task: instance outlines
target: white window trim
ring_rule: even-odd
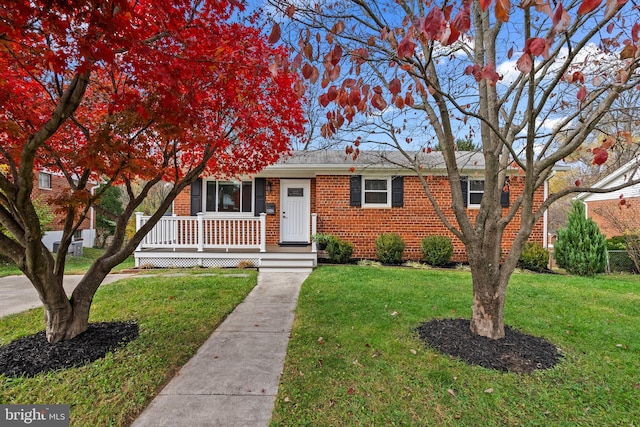
[[[207,216],[226,216],[230,215],[239,217],[243,216],[250,217],[254,215],[255,203],[255,180],[239,180],[221,179],[205,178],[202,182],[202,201],[201,212]],[[207,211],[207,196],[208,182],[227,182],[240,183],[241,190],[240,200],[242,200],[242,182],[251,182],[251,210],[248,212],[229,212]],[[216,184],[216,192],[218,187]],[[217,201],[216,206],[217,208]]]
[[[471,193],[472,195],[471,186],[471,182],[474,181],[480,181],[484,183],[484,180],[485,179],[469,179],[467,182],[467,207],[470,208],[479,208],[480,204],[471,203]],[[473,191],[473,194],[484,194],[484,184],[483,185],[483,191],[481,192],[477,191]]]
[[[52,190],[52,174],[47,172],[39,172],[38,175],[38,187],[39,189],[48,190]],[[42,186],[41,183],[40,176],[43,175],[47,175],[49,178],[49,186]]]
[[[392,189],[391,185],[392,185],[390,176],[363,176],[361,183],[361,191],[362,201],[361,206],[364,208],[391,208],[392,202],[391,198]],[[365,198],[367,191],[365,185],[366,180],[387,180],[387,202],[383,204],[381,203],[366,203]],[[381,191],[369,190],[369,192],[383,192]]]

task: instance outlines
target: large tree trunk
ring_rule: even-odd
[[[492,247],[488,245],[467,245],[467,253],[472,275],[473,295],[472,317],[470,327],[472,333],[493,339],[499,339],[504,337],[504,307],[506,288],[510,274],[506,275],[506,280],[500,265],[501,257],[500,243]]]
[[[504,322],[503,318],[504,310],[505,293],[500,291],[500,274],[480,274],[472,270],[473,296],[472,317],[470,326],[472,333],[493,339],[499,339],[504,337]]]

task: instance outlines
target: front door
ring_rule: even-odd
[[[281,218],[280,227],[280,241],[284,243],[310,243],[310,180],[281,180],[281,205],[280,214]]]

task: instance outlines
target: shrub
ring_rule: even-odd
[[[518,266],[521,268],[537,272],[542,272],[548,267],[549,259],[549,252],[545,249],[537,242],[526,242],[523,249],[518,262]]]
[[[399,264],[402,262],[403,254],[405,247],[405,243],[399,234],[395,233],[386,233],[381,235],[375,240],[376,255],[378,260],[384,264]]]
[[[614,236],[606,240],[607,244],[607,249],[610,250],[626,250],[627,245],[625,236]]]
[[[569,215],[566,228],[559,229],[554,247],[554,255],[559,267],[566,269],[568,273],[584,276],[591,276],[605,271],[607,256],[606,241],[596,223],[586,217],[584,203],[577,201],[572,204],[572,209]]]
[[[450,238],[443,236],[428,236],[422,240],[421,247],[424,261],[433,266],[444,266],[449,263],[453,255],[453,246]]]
[[[342,264],[347,263],[350,259],[353,252],[354,247],[353,243],[347,242],[336,237],[333,237],[328,243],[326,251],[329,259],[333,262]]]

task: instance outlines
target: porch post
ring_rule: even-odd
[[[197,251],[199,252],[203,252],[204,250],[204,214],[203,212],[199,212],[198,214],[197,212]]]
[[[136,232],[141,228],[142,224],[142,220],[143,212],[135,212],[136,220]],[[138,245],[136,249],[136,251],[140,251],[142,248],[142,240],[144,240],[144,238],[143,238]]]
[[[315,240],[314,237],[317,233],[317,213],[312,213],[311,216],[311,231],[312,235],[311,244],[311,252],[316,254],[317,250],[317,245]]]
[[[136,232],[140,229],[142,221],[142,218],[143,212],[135,212],[136,222]],[[138,257],[134,255],[134,265],[135,267],[139,267],[140,261]],[[136,248],[135,252],[141,251],[142,243],[142,239]]]
[[[267,214],[263,212],[264,213],[260,213],[260,252],[266,252],[266,220]]]

